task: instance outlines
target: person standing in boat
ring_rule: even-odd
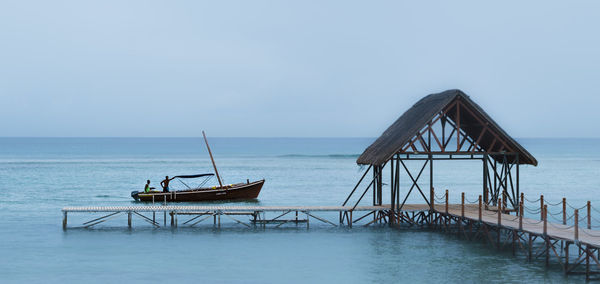
[[[156,188],[154,187],[150,187],[150,180],[147,180],[147,182],[144,188],[144,192],[147,193]]]
[[[160,183],[163,188],[163,192],[169,192],[169,182],[175,178],[176,177],[169,179],[169,176],[167,176],[166,175],[165,180],[161,181],[161,183]]]

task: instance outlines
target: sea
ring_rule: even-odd
[[[121,216],[89,229],[76,228],[83,222],[101,216],[96,214],[74,214],[68,218],[70,229],[63,231],[61,207],[70,206],[136,205],[129,192],[143,189],[146,180],[156,187],[164,176],[187,175],[214,172],[202,137],[189,138],[0,138],[0,283],[138,283],[143,282],[194,283],[386,283],[581,282],[584,276],[564,276],[560,267],[554,264],[547,268],[542,261],[527,262],[524,257],[514,257],[510,251],[499,251],[483,241],[471,242],[457,236],[427,229],[395,228],[384,225],[337,227],[311,219],[310,227],[292,224],[274,228],[248,228],[228,219],[217,229],[208,221],[191,228],[185,226],[155,228],[135,216],[132,229],[127,229],[127,216]],[[257,201],[219,202],[234,205],[340,205],[367,168],[356,165],[356,159],[375,138],[209,138],[217,167],[225,184],[262,179],[267,180]],[[600,209],[600,139],[561,139],[523,138],[517,140],[537,158],[539,166],[520,166],[520,188],[527,198],[534,201],[542,194],[548,202],[559,202],[564,196],[572,206],[583,206],[589,200]],[[434,187],[439,194],[448,188],[450,202],[459,202],[461,192],[465,192],[467,199],[475,200],[482,187],[482,161],[435,161],[434,166]],[[421,196],[413,192],[407,202],[422,203]],[[408,187],[408,177],[402,176],[401,190],[404,194]],[[411,162],[408,168],[416,174],[422,164]],[[421,176],[424,188],[428,188],[428,172]],[[362,204],[367,205],[371,200],[368,194]],[[213,178],[206,184],[214,185],[218,182]],[[389,194],[387,188],[384,192],[384,202]],[[184,186],[174,181],[173,186]]]

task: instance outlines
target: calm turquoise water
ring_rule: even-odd
[[[134,230],[127,230],[124,216],[108,222],[106,226],[91,230],[74,229],[62,232],[60,208],[70,205],[131,205],[130,191],[142,189],[148,177],[156,185],[164,175],[190,174],[213,172],[201,138],[0,138],[0,217],[0,282],[145,282],[149,281],[190,282],[248,282],[252,283],[315,282],[477,282],[492,278],[492,282],[543,281],[582,281],[576,277],[565,278],[559,268],[546,269],[541,262],[528,263],[521,258],[515,259],[507,252],[499,252],[482,243],[471,243],[441,233],[422,230],[400,230],[381,226],[347,229],[312,223],[310,228],[292,226],[263,230],[248,229],[231,222],[223,224],[222,230],[214,230],[208,223],[198,228],[153,229],[138,219],[134,219]],[[266,182],[257,205],[340,205],[364,170],[355,164],[356,157],[372,142],[372,138],[341,139],[215,138],[210,140],[217,163],[226,183],[265,178]],[[539,167],[521,167],[521,189],[532,200],[542,193],[553,202],[565,196],[571,203],[583,205],[587,199],[599,205],[600,139],[520,139],[539,161]],[[435,163],[435,188],[451,190],[451,200],[458,201],[461,190],[474,199],[481,187],[481,161]],[[69,219],[71,225],[84,220]],[[420,202],[415,194],[411,201]]]

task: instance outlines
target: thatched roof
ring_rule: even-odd
[[[518,164],[526,164],[537,165],[537,160],[523,147],[511,137],[478,105],[469,98],[466,94],[459,90],[448,90],[443,92],[426,96],[419,101],[399,118],[372,144],[367,148],[357,160],[357,164],[364,164],[381,165],[390,159],[397,153],[422,129],[439,113],[446,109],[456,100],[460,100],[462,108],[467,108],[470,112],[462,111],[460,117],[460,128],[470,137],[477,139],[485,126],[489,128],[478,144],[487,152],[500,151],[499,143],[494,142],[495,136],[510,148],[503,151],[519,154]],[[451,111],[446,113],[451,120],[456,121],[456,115]],[[480,124],[479,120],[484,121],[485,125]],[[517,161],[508,161],[513,164]],[[496,159],[500,157],[491,156]]]

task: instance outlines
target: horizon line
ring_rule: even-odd
[[[303,138],[308,139],[368,139],[379,138],[376,136],[215,136],[210,138],[234,138],[257,139],[299,139]],[[149,139],[166,138],[202,138],[202,136],[0,136],[0,139],[11,138],[82,138],[117,138],[121,139],[128,138],[145,138]],[[567,137],[545,136],[539,136],[537,137],[513,137],[519,139],[600,139],[600,137],[579,137],[571,136]]]

